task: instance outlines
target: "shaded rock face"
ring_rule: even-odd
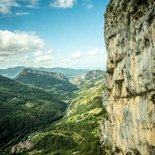
[[[109,145],[115,153],[128,155],[130,154],[155,155],[155,0],[111,0],[105,15],[105,40],[108,53],[107,70],[107,95],[103,97],[104,101],[103,103],[106,108],[108,114],[107,118],[103,120],[102,133],[102,146]]]

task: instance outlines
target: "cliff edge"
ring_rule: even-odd
[[[107,118],[103,120],[102,133],[102,145],[110,147],[115,154],[132,155],[155,155],[155,0],[111,0],[107,8],[105,15],[105,40],[108,53],[107,70],[107,95],[103,95],[103,103],[108,113]]]

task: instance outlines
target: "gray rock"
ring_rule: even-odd
[[[108,74],[107,81],[107,95],[104,99],[103,103],[108,113],[108,119],[103,120],[102,135],[101,139],[103,146],[107,144],[111,146],[112,150],[116,150],[114,154],[130,154],[155,155],[155,0],[111,0],[109,5],[105,14],[105,36],[106,46],[108,53],[107,70]]]

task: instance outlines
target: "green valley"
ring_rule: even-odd
[[[102,92],[104,89],[103,81],[105,76],[105,72],[98,70],[90,71],[83,75],[82,80],[75,85],[69,82],[69,80],[62,74],[58,74],[46,72],[32,71],[33,70],[28,71],[24,69],[16,78],[16,81],[1,76],[0,92],[2,97],[0,105],[1,107],[1,123],[3,126],[1,129],[1,137],[0,141],[2,141],[1,146],[1,151],[9,154],[44,155],[69,155],[73,154],[80,155],[102,155],[99,138],[100,134],[100,124],[101,120],[106,113],[102,106]],[[56,87],[58,83],[62,87]]]
[[[28,133],[41,129],[42,129],[47,126],[47,124],[51,123],[62,117],[67,105],[67,104],[49,93],[40,89],[35,88],[27,85],[22,84],[16,81],[8,79],[8,78],[1,76],[0,77],[0,119],[0,147],[6,147],[11,145],[20,139]]]

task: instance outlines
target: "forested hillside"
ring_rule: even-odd
[[[34,86],[38,88],[43,89],[49,92],[54,95],[59,96],[59,99],[63,99],[65,100],[69,98],[71,94],[76,88],[77,87],[73,84],[69,82],[68,78],[61,73],[54,72],[50,72],[37,70],[27,69],[25,69],[15,78],[16,80],[29,85]]]
[[[42,155],[47,154],[52,155],[50,154],[57,155],[55,154],[66,155],[76,154],[79,155],[101,155],[102,151],[100,145],[99,137],[100,133],[100,122],[102,117],[106,115],[105,111],[102,107],[102,92],[104,88],[103,82],[104,78],[104,72],[100,72],[100,73],[97,77],[94,71],[94,76],[88,80],[83,81],[79,86],[78,84],[78,90],[74,91],[71,97],[71,101],[64,117],[55,123],[49,126],[43,131],[39,131],[29,135],[28,137],[13,147],[12,151],[17,153],[24,152],[27,154],[35,154]],[[31,147],[27,147],[26,143],[30,144]],[[89,72],[87,76],[91,74]],[[19,145],[23,143],[23,146]]]
[[[17,141],[21,138],[28,133],[41,129],[42,129],[48,125],[48,124],[53,122],[62,117],[67,105],[62,101],[57,98],[51,94],[45,91],[26,85],[20,83],[2,76],[0,76],[0,131],[0,147],[6,147]]]

